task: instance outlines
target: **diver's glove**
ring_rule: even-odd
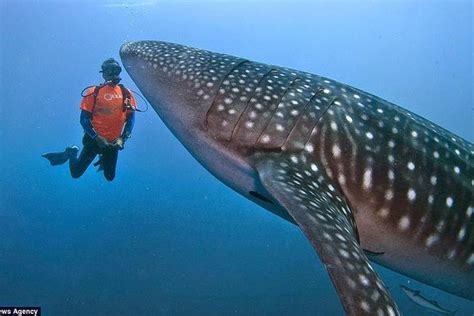
[[[123,150],[124,148],[124,139],[121,137],[120,137],[116,139],[112,145],[115,148],[119,150]]]
[[[101,147],[102,149],[108,147],[110,145],[106,138],[100,135],[97,135],[95,138],[96,142],[100,149]]]

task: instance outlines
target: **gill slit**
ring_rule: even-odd
[[[206,117],[205,121],[204,128],[207,132],[208,128],[208,122],[209,114],[211,110],[215,105],[215,101],[223,82],[231,75],[234,70],[246,63],[251,61],[245,59],[240,61],[233,66],[228,72],[221,80],[219,84],[216,92],[212,100],[212,102],[206,113]]]
[[[255,96],[255,92],[260,86],[264,79],[266,79],[271,72],[278,69],[272,68],[270,68],[260,79],[256,85],[254,90],[253,91],[253,95],[249,95],[246,105],[242,112],[240,113],[239,117],[234,126],[230,137],[229,142],[232,141],[232,140],[241,120],[249,106],[251,101],[254,97]]]
[[[305,106],[301,112],[301,115],[296,119],[294,124],[293,126],[288,133],[283,144],[282,144],[281,148],[285,148],[289,140],[290,136],[293,132],[296,127],[303,116],[307,111],[315,97],[319,96],[323,90],[322,88],[319,88],[313,95],[310,99],[305,105]],[[311,128],[310,133],[312,130]]]
[[[266,123],[263,127],[261,131],[254,144],[252,145],[254,145],[258,144],[263,134],[270,124],[272,119],[277,111],[280,105],[287,94],[288,92],[295,83],[302,80],[302,79],[296,76],[295,76],[288,87],[285,90],[281,97],[278,101],[278,105],[277,106],[274,110]]]
[[[326,113],[329,109],[334,103],[337,99],[337,97],[333,97],[329,103],[328,104],[326,108],[322,113],[313,126],[313,127],[309,133],[309,135],[307,139],[304,143],[304,146],[306,146],[310,140],[313,133],[318,126],[322,120]]]

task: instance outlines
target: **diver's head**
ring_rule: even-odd
[[[121,79],[119,76],[120,72],[121,74],[122,69],[119,63],[115,59],[111,58],[109,58],[102,63],[101,68],[101,72],[103,77],[105,81],[111,82],[115,84],[119,83]]]

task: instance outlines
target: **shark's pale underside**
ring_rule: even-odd
[[[287,220],[297,224],[308,238],[328,271],[346,312],[350,314],[397,315],[398,310],[381,280],[371,266],[367,257],[389,268],[441,289],[465,298],[474,299],[474,214],[473,197],[474,145],[419,116],[373,95],[330,79],[303,72],[171,43],[155,41],[128,42],[122,46],[120,53],[125,68],[164,122],[195,158],[220,180],[244,196]]]

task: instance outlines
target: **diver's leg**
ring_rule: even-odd
[[[99,149],[97,145],[94,140],[87,135],[85,135],[83,139],[83,148],[79,156],[73,155],[69,156],[69,164],[71,176],[74,178],[79,178],[85,171],[94,159],[98,153]]]
[[[118,156],[118,150],[113,148],[109,148],[105,150],[104,151],[102,157],[102,164],[105,178],[109,181],[112,181],[115,177],[116,167]]]

